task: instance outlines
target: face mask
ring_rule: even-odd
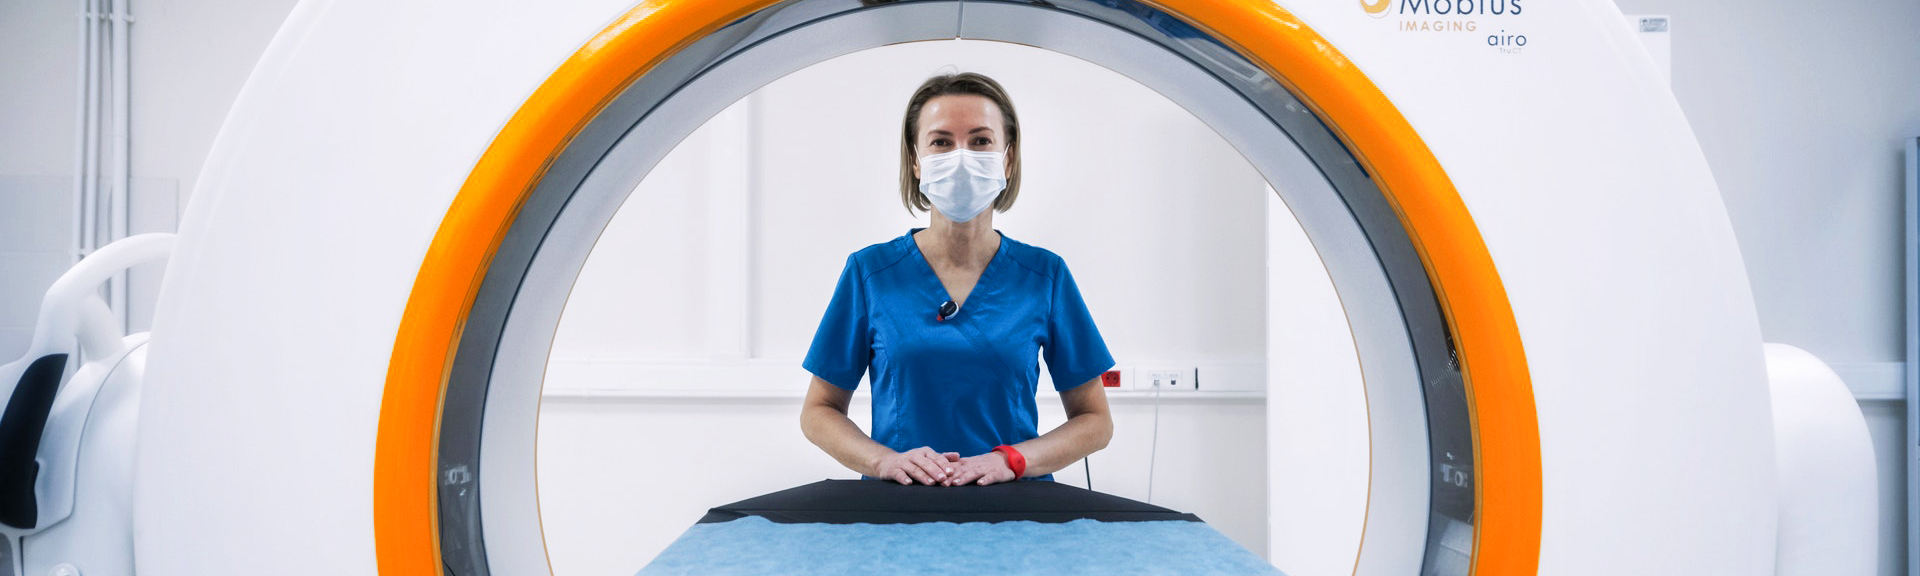
[[[941,213],[953,222],[967,222],[991,206],[1006,184],[1003,153],[958,149],[950,152],[924,156],[919,159],[921,174],[919,189]]]

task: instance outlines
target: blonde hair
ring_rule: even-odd
[[[1006,164],[1009,173],[1006,186],[993,203],[993,208],[1000,213],[1011,208],[1017,198],[1021,179],[1019,146],[1020,134],[1017,116],[1013,104],[1000,84],[985,75],[969,72],[938,74],[923,82],[910,99],[904,116],[901,151],[900,188],[901,200],[910,212],[932,210],[931,203],[919,189],[920,180],[914,171],[919,116],[926,103],[936,97],[950,95],[978,95],[988,99],[997,105],[1003,116],[1006,150]]]

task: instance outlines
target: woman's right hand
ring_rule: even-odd
[[[953,473],[954,467],[961,458],[957,452],[940,453],[924,446],[904,452],[895,452],[880,458],[872,468],[876,471],[871,475],[877,478],[888,479],[907,485],[917,482],[924,485],[933,485],[941,482]]]

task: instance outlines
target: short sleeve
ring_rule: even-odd
[[[1062,263],[1053,278],[1051,306],[1047,319],[1047,337],[1043,354],[1057,391],[1072,389],[1093,379],[1112,367],[1114,362],[1069,271]]]
[[[816,376],[842,389],[851,390],[856,389],[872,358],[871,336],[866,291],[862,276],[854,259],[850,256],[804,360],[803,367]]]

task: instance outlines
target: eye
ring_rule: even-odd
[[[944,138],[935,138],[929,142],[929,146],[936,147],[947,147],[952,146],[952,143],[948,140]]]
[[[973,143],[970,145],[977,146],[987,146],[992,144],[992,140],[988,138],[984,137],[979,137],[974,139]]]

